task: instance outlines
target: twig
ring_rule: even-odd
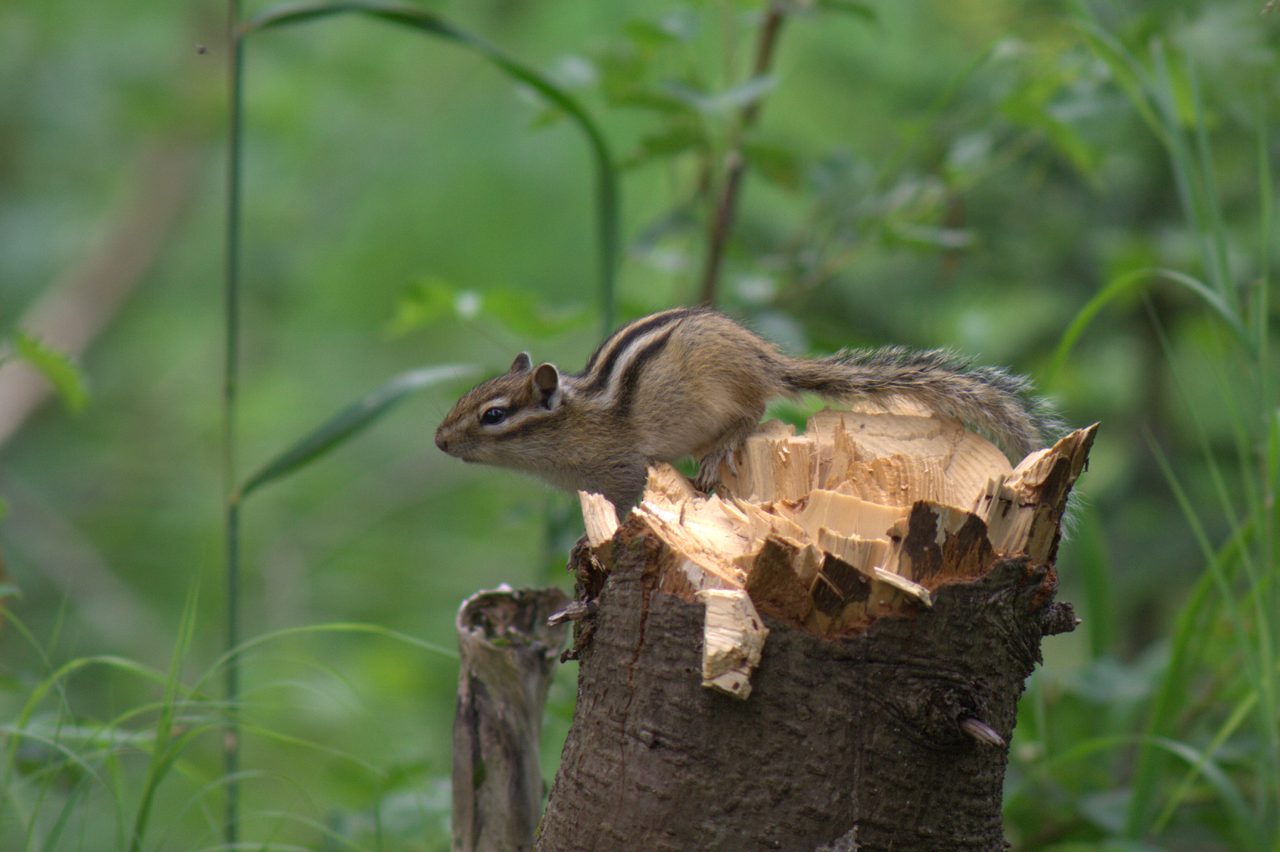
[[[741,149],[741,138],[758,120],[763,102],[762,98],[756,98],[742,108],[736,140],[726,158],[726,174],[721,195],[712,221],[707,255],[703,273],[700,300],[703,304],[713,305],[724,253],[737,206],[741,183],[747,165]],[[778,37],[786,16],[784,3],[770,2],[761,26],[753,70],[753,77],[764,76],[771,69]]]

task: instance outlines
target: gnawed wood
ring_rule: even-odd
[[[722,478],[729,492],[754,502],[802,499],[816,489],[836,489],[875,504],[906,507],[920,499],[969,508],[984,493],[989,479],[1011,473],[1007,458],[984,438],[966,431],[955,419],[928,416],[824,410],[810,419],[802,436],[796,435],[793,427],[772,421],[762,425],[735,455],[735,465],[722,467]]]
[[[1087,464],[1088,453],[1097,429],[1096,425],[1074,432],[1062,438],[1051,448],[1034,453],[1022,461],[1007,477],[991,482],[974,505],[975,511],[986,523],[993,546],[1000,553],[1026,553],[1034,562],[1053,562],[1060,537],[1060,527],[1072,486]]]
[[[745,590],[701,590],[696,595],[705,606],[702,669],[703,685],[740,699],[745,699],[751,694],[750,676],[759,662],[768,632]]]
[[[691,600],[703,589],[745,589],[762,610],[824,636],[861,631],[876,619],[931,605],[933,589],[984,575],[997,559],[1025,555],[1038,565],[1052,561],[1069,490],[1082,469],[1096,427],[1075,432],[1012,468],[998,449],[954,420],[908,414],[824,411],[812,417],[804,434],[777,422],[763,423],[722,470],[725,484],[718,495],[701,495],[669,465],[653,467],[644,499],[631,515],[668,548],[656,588]],[[590,545],[597,546],[615,527],[608,503],[596,495],[582,495]]]
[[[598,547],[613,538],[619,527],[615,509],[604,496],[596,493],[578,492],[579,500],[585,527],[585,534],[588,544],[592,547]]]

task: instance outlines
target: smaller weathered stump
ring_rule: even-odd
[[[539,743],[544,705],[554,666],[567,637],[565,626],[548,626],[548,618],[566,604],[566,596],[557,589],[522,590],[501,589],[476,593],[461,605],[456,622],[460,653],[460,667],[453,745],[453,844],[455,849],[510,852],[531,847],[545,788],[539,762]]]

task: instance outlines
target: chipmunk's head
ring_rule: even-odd
[[[554,423],[558,420],[557,412],[564,400],[565,393],[559,370],[549,362],[533,367],[528,353],[519,353],[508,372],[478,385],[463,396],[448,414],[436,431],[435,443],[445,453],[465,461],[527,469],[539,467],[539,453],[555,453]]]

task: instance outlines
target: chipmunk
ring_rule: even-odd
[[[646,483],[648,465],[693,456],[701,460],[695,486],[709,492],[719,480],[719,468],[757,425],[771,399],[811,392],[831,400],[909,398],[938,413],[954,416],[986,431],[1018,460],[1040,446],[1050,422],[1043,404],[1029,396],[1029,381],[993,368],[976,368],[944,351],[911,351],[897,347],[843,351],[821,359],[792,358],[727,316],[709,308],[676,308],[641,318],[617,330],[596,349],[581,372],[563,375],[551,362],[534,366],[528,353],[517,354],[508,372],[478,385],[459,400],[436,431],[435,444],[444,452],[459,459],[529,472],[559,487],[603,493],[622,517],[639,501]]]

